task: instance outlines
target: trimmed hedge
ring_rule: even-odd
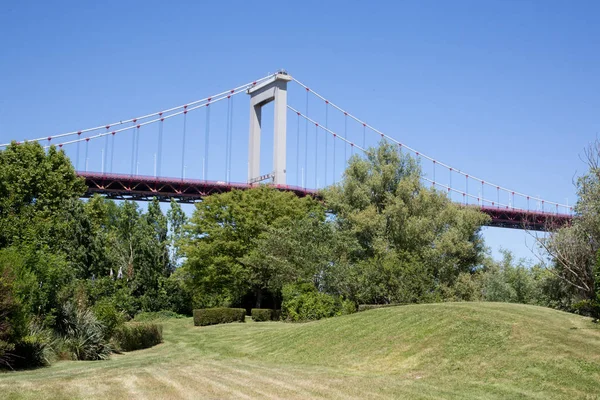
[[[178,314],[172,311],[166,310],[162,310],[157,312],[143,312],[139,313],[134,317],[134,321],[139,322],[143,322],[159,320],[176,319],[180,319],[187,317],[184,315]]]
[[[406,305],[403,303],[393,303],[391,304],[362,304],[358,306],[358,312],[370,310],[374,309],[392,307]]]
[[[123,351],[130,351],[147,348],[151,347],[162,342],[162,325],[160,324],[144,322],[128,322],[116,328],[113,339],[118,348]]]
[[[194,326],[204,326],[224,323],[237,322],[244,322],[245,320],[246,310],[242,308],[211,308],[207,309],[197,309],[193,310]]]
[[[256,322],[260,322],[273,320],[274,314],[274,310],[270,309],[252,309],[251,312],[252,320]]]

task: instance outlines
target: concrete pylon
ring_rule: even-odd
[[[284,72],[279,72],[271,78],[247,90],[247,93],[251,96],[250,103],[249,151],[248,180],[249,183],[255,183],[272,177],[274,184],[286,184],[286,126],[287,104],[287,83],[293,78]],[[275,101],[274,108],[274,137],[273,160],[273,170],[271,175],[260,176],[260,147],[262,107],[272,101]]]

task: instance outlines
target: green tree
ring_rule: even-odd
[[[278,295],[285,284],[301,282],[308,282],[319,288],[323,284],[322,280],[334,259],[334,235],[332,224],[324,222],[324,212],[310,214],[303,219],[292,221],[284,226],[270,227],[253,241],[253,245],[246,255],[242,256],[238,260],[245,268],[248,282],[252,287],[256,296],[256,307],[260,309],[262,293],[267,292]]]
[[[184,267],[192,278],[197,304],[207,306],[240,303],[242,297],[249,292],[255,293],[257,299],[261,298],[265,288],[271,287],[269,280],[273,273],[252,254],[270,229],[282,229],[308,216],[323,220],[325,215],[323,207],[310,197],[300,198],[289,192],[281,192],[265,186],[245,191],[236,191],[207,197],[203,202],[196,205],[196,209],[191,219],[185,251],[187,258]]]
[[[520,303],[525,304],[539,304],[540,300],[540,292],[538,288],[540,284],[540,277],[537,276],[538,270],[533,267],[524,259],[520,259],[516,260],[512,252],[505,249],[501,249],[502,259],[499,261],[495,261],[490,258],[484,263],[484,267],[481,272],[482,278],[482,284],[483,298],[487,301]]]
[[[67,200],[79,198],[85,192],[85,186],[83,180],[77,177],[69,160],[63,150],[59,151],[53,146],[46,152],[40,144],[34,143],[17,144],[14,142],[5,149],[0,152],[0,248],[20,242],[33,242],[41,240],[50,244],[57,238],[44,235],[49,232],[48,225],[55,214],[61,210]]]
[[[167,225],[166,218],[162,213],[156,200],[149,204],[148,213],[142,213],[136,203],[128,201],[123,202],[118,208],[118,216],[112,232],[109,236],[110,244],[110,250],[117,261],[118,269],[117,276],[122,277],[128,281],[133,295],[140,298],[141,306],[145,311],[156,311],[159,306],[158,297],[159,279],[168,275],[168,258],[166,237],[167,231]]]
[[[149,203],[147,212],[145,215],[147,224],[150,229],[151,235],[146,239],[150,240],[150,244],[149,249],[153,252],[150,255],[151,260],[150,262],[155,268],[156,273],[160,275],[165,275],[171,272],[170,267],[170,262],[168,248],[168,220],[161,210],[159,202],[157,198],[155,198]]]
[[[118,224],[119,214],[119,208],[114,201],[106,199],[99,195],[95,195],[85,203],[84,207],[85,213],[89,221],[91,232],[91,239],[87,249],[87,253],[89,262],[89,266],[86,274],[80,278],[88,279],[93,276],[97,277],[110,276],[111,272],[115,275],[122,264],[119,249],[120,242],[117,238],[116,228]]]
[[[451,202],[444,193],[423,186],[420,182],[420,167],[411,156],[399,154],[392,145],[383,141],[378,148],[369,149],[366,159],[354,156],[350,161],[342,183],[325,191],[324,196],[328,207],[334,215],[338,229],[354,238],[358,246],[354,246],[351,239],[348,243],[352,251],[347,262],[340,265],[347,271],[337,271],[352,279],[356,279],[354,283],[342,283],[346,287],[353,287],[352,292],[348,294],[360,302],[398,302],[436,300],[441,285],[452,286],[461,272],[472,272],[483,258],[483,240],[480,234],[480,228],[489,218],[475,209],[462,207]]]
[[[5,249],[0,251],[0,367],[10,367],[11,363],[11,353],[15,348],[15,344],[26,334],[27,328],[27,312],[22,305],[14,283],[17,278],[14,269],[16,263],[21,263],[21,259],[15,251]]]
[[[538,241],[542,248],[550,255],[552,264],[548,270],[562,281],[570,298],[568,302],[581,311],[592,316],[596,319],[600,319],[600,177],[600,141],[597,140],[586,149],[585,154],[589,169],[587,173],[577,180],[577,188],[578,200],[575,207],[575,217],[571,225],[550,232],[549,236]]]
[[[183,253],[181,247],[182,240],[184,237],[185,231],[184,227],[187,222],[187,217],[178,203],[173,199],[171,199],[170,208],[167,212],[168,230],[169,257],[172,270],[180,264]]]

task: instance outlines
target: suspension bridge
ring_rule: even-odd
[[[573,215],[573,207],[520,192],[467,173],[421,152],[374,127],[284,71],[278,72],[199,100],[141,116],[80,130],[31,139],[21,138],[13,143],[40,142],[46,147],[55,146],[66,151],[73,161],[76,169],[87,185],[86,197],[98,193],[113,199],[149,200],[155,197],[162,201],[196,202],[211,194],[246,189],[266,182],[281,190],[291,191],[299,196],[316,195],[319,189],[339,182],[348,159],[355,154],[365,154],[382,139],[397,147],[397,151],[412,154],[419,162],[423,172],[421,178],[424,184],[446,193],[454,201],[468,207],[476,207],[491,217],[490,226],[543,231],[569,223]],[[234,98],[240,94],[248,94],[250,116],[247,141],[234,137]],[[261,135],[263,126],[269,126],[271,121],[261,118],[271,111],[264,106],[272,104],[272,129],[272,169],[261,175]],[[89,165],[95,161],[101,167],[93,172]],[[187,176],[190,169],[198,171],[194,178]],[[178,143],[182,147],[179,154],[172,154]],[[247,170],[246,179],[231,179],[242,175]],[[242,161],[247,150],[247,165]],[[163,168],[170,169],[164,177]],[[2,143],[0,149],[11,144]]]

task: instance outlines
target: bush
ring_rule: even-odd
[[[113,302],[109,299],[102,299],[95,304],[92,309],[96,317],[104,326],[104,336],[107,340],[111,338],[116,328],[125,322],[126,318],[124,313],[117,310],[117,309]]]
[[[8,363],[10,367],[15,369],[32,368],[50,365],[50,360],[53,355],[53,351],[52,344],[53,340],[51,332],[40,327],[39,325],[32,323],[29,329],[29,333],[14,345],[11,352],[7,354],[9,362]]]
[[[208,309],[199,309],[193,310],[194,324],[196,326],[202,326],[234,322],[244,322],[245,318],[246,310],[241,308],[210,308]]]
[[[344,315],[351,314],[357,312],[357,308],[355,303],[353,301],[349,300],[343,300],[342,302],[341,309],[341,313]]]
[[[256,322],[260,322],[274,320],[275,314],[275,310],[269,309],[252,309],[251,312],[252,320]]]
[[[306,321],[341,315],[354,312],[354,304],[349,301],[343,301],[341,297],[331,295],[317,291],[313,284],[302,284],[298,285],[286,285],[283,289],[282,317],[286,320],[295,322]]]
[[[129,322],[117,327],[113,336],[113,342],[121,351],[130,351],[147,348],[151,347],[162,342],[162,325],[154,323],[144,322]]]
[[[362,304],[358,306],[358,312],[381,308],[393,307],[405,305],[404,303],[394,303],[390,304]]]
[[[134,317],[134,321],[141,322],[158,320],[173,319],[173,318],[177,319],[186,318],[186,315],[178,314],[172,311],[166,310],[162,310],[155,312],[142,312],[138,314]]]
[[[96,317],[90,309],[83,309],[76,307],[71,303],[67,303],[61,308],[60,313],[57,319],[57,331],[59,335],[59,346],[63,353],[67,353],[72,359],[79,360],[101,360],[108,359],[112,350],[105,337],[106,327]]]

